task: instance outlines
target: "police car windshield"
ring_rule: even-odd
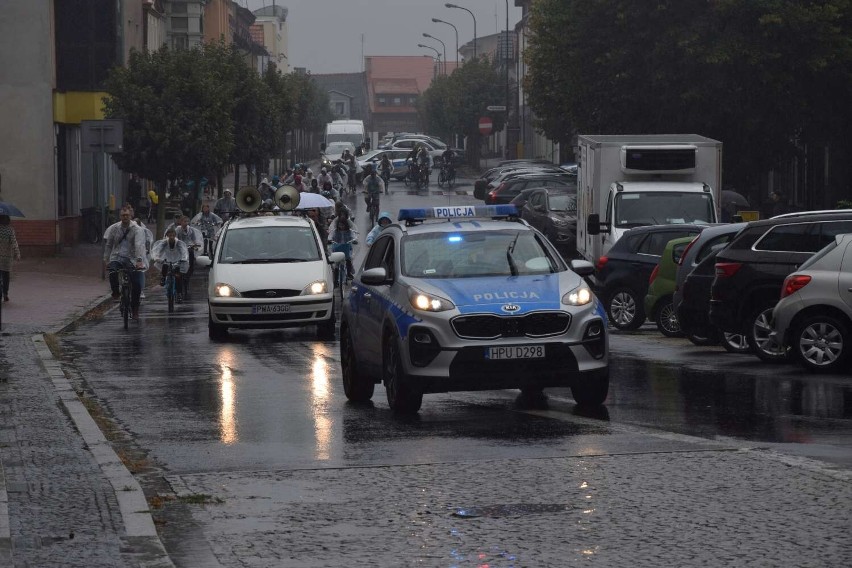
[[[502,230],[498,231],[450,232],[428,233],[409,235],[402,242],[401,258],[403,275],[416,278],[456,278],[547,274],[559,271],[561,265],[542,244],[531,231]]]
[[[225,232],[221,255],[219,256],[220,263],[231,264],[251,264],[318,261],[322,258],[312,229],[308,227],[289,227],[273,226],[232,229]]]

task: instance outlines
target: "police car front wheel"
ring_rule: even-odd
[[[392,337],[385,344],[383,362],[383,375],[388,403],[391,409],[398,414],[413,414],[418,412],[422,404],[422,398],[423,394],[412,387],[408,378],[404,375],[401,357],[400,340],[396,337]]]

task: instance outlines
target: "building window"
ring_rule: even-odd
[[[172,30],[179,31],[188,31],[188,17],[171,17],[171,26]]]
[[[54,2],[56,73],[56,87],[60,90],[77,90],[84,91],[99,90],[112,67],[119,63],[116,15],[114,0],[65,0],[61,2]]]
[[[171,5],[171,14],[187,14],[187,5],[182,3],[177,2],[173,2]]]
[[[336,102],[335,105],[335,114],[339,116],[343,116],[345,113],[345,103],[341,102]]]
[[[173,35],[172,38],[172,49],[189,49],[189,39],[187,35]]]
[[[387,98],[383,96],[379,96],[378,98],[378,102],[379,106],[386,106],[387,104]]]
[[[410,106],[415,106],[417,102],[418,98],[417,96],[410,96],[408,100]]]
[[[402,104],[402,98],[400,97],[394,97],[393,100],[393,105],[396,106],[401,106]]]

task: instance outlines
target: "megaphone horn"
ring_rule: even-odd
[[[240,210],[248,213],[253,212],[260,208],[262,204],[262,196],[258,189],[252,186],[243,186],[237,193],[235,198],[237,206]]]
[[[285,185],[276,190],[274,196],[274,200],[277,206],[282,210],[288,211],[295,209],[300,204],[300,192],[294,187]]]

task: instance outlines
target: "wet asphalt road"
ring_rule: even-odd
[[[208,340],[204,272],[196,272],[192,297],[169,316],[159,288],[149,289],[140,320],[124,333],[116,311],[101,320],[82,324],[63,337],[64,354],[79,369],[87,385],[151,461],[170,475],[432,463],[473,462],[480,460],[666,452],[701,446],[700,440],[682,441],[681,435],[729,443],[734,447],[762,446],[852,469],[852,379],[847,376],[812,376],[793,366],[767,366],[753,356],[728,354],[720,348],[698,348],[685,340],[664,338],[649,324],[637,332],[612,334],[612,385],[606,407],[587,415],[576,409],[568,389],[552,389],[546,409],[528,409],[518,402],[516,391],[427,395],[418,417],[398,419],[389,412],[383,387],[378,384],[370,407],[347,404],[340,379],[338,341],[316,341],[314,329],[232,331],[226,343]],[[382,209],[396,210],[402,206],[473,203],[473,196],[455,195],[410,195],[395,184],[396,194],[383,198]],[[368,230],[360,198],[356,218],[363,240]]]

